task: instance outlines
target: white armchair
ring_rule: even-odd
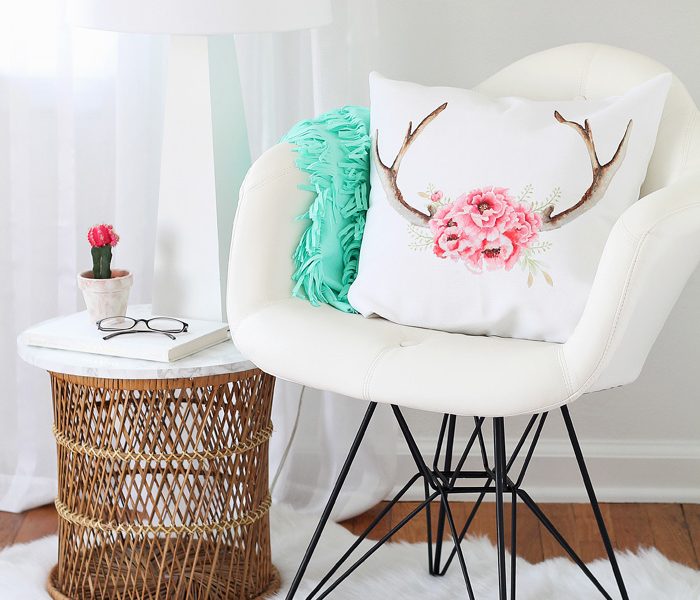
[[[467,490],[496,496],[499,551],[500,600],[507,599],[503,497],[507,493],[528,505],[588,575],[604,597],[611,598],[520,485],[522,479],[508,476],[514,458],[506,459],[503,418],[520,414],[533,415],[515,454],[525,447],[534,449],[548,411],[560,406],[622,597],[627,596],[566,405],[588,392],[631,383],[639,375],[647,356],[670,311],[700,258],[700,120],[698,110],[682,84],[674,78],[641,198],[624,213],[611,231],[584,314],[571,338],[564,344],[453,334],[398,325],[382,319],[342,313],[327,306],[315,307],[291,297],[292,253],[305,225],[295,219],[312,201],[311,193],[298,189],[306,176],[296,168],[291,146],[282,143],[265,153],[251,168],[242,187],[231,247],[228,310],[232,333],[238,348],[262,369],[281,378],[371,402],[340,478],[287,598],[294,595],[377,402],[391,404],[426,486],[425,512],[434,498],[440,503],[439,527],[450,527],[455,544],[447,563],[458,556],[470,599],[474,597],[459,543],[467,528],[457,532],[449,508],[449,496]],[[575,44],[545,51],[520,60],[486,80],[477,89],[491,95],[518,95],[536,99],[602,97],[619,94],[667,69],[651,59],[620,49],[596,44]],[[464,479],[475,478],[446,456],[443,467],[428,463],[420,456],[399,407],[415,408],[444,414],[440,440],[453,447],[455,415],[474,416],[475,428],[463,456],[479,441],[484,463],[481,486],[464,485]],[[492,463],[483,448],[482,424],[492,417],[495,443]],[[434,377],[429,365],[436,363],[447,372],[463,373],[469,386]],[[430,559],[430,573],[444,574],[439,540]],[[510,578],[514,596],[515,575],[514,562]]]

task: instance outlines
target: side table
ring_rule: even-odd
[[[46,586],[54,600],[120,600],[249,599],[267,596],[279,588],[279,574],[271,562],[269,521],[268,442],[272,429],[270,417],[274,379],[243,358],[231,342],[225,342],[174,363],[160,363],[27,346],[19,336],[18,353],[27,362],[50,372],[58,468],[59,557]]]

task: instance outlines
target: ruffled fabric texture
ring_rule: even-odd
[[[371,141],[369,125],[369,108],[357,106],[346,106],[328,112],[314,119],[298,122],[282,140],[296,145],[298,156],[296,163],[301,170],[309,174],[309,183],[300,187],[314,193],[315,197],[307,212],[298,218],[310,220],[293,255],[295,266],[293,295],[308,300],[312,305],[327,304],[339,310],[351,313],[357,312],[348,302],[348,290],[356,277],[370,189],[369,168]]]

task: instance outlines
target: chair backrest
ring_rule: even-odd
[[[520,96],[535,99],[551,99],[600,98],[618,95],[656,75],[670,70],[660,63],[640,54],[607,45],[585,43],[561,46],[528,56],[504,68],[479,85],[476,89],[493,96]],[[700,168],[700,116],[698,109],[683,84],[674,76],[660,126],[655,148],[641,192],[642,196],[668,185],[690,170]]]

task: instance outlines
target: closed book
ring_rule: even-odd
[[[110,332],[99,331],[95,322],[84,312],[54,319],[40,324],[24,332],[22,341],[28,345],[105,355],[162,362],[173,362],[224,341],[230,338],[228,323],[190,319],[183,319],[188,325],[188,331],[174,335],[174,340],[160,333],[144,333],[119,335],[107,340],[102,339]],[[143,312],[137,308],[128,310],[127,315],[136,319],[157,316]],[[145,329],[144,323],[139,323],[135,329]]]

